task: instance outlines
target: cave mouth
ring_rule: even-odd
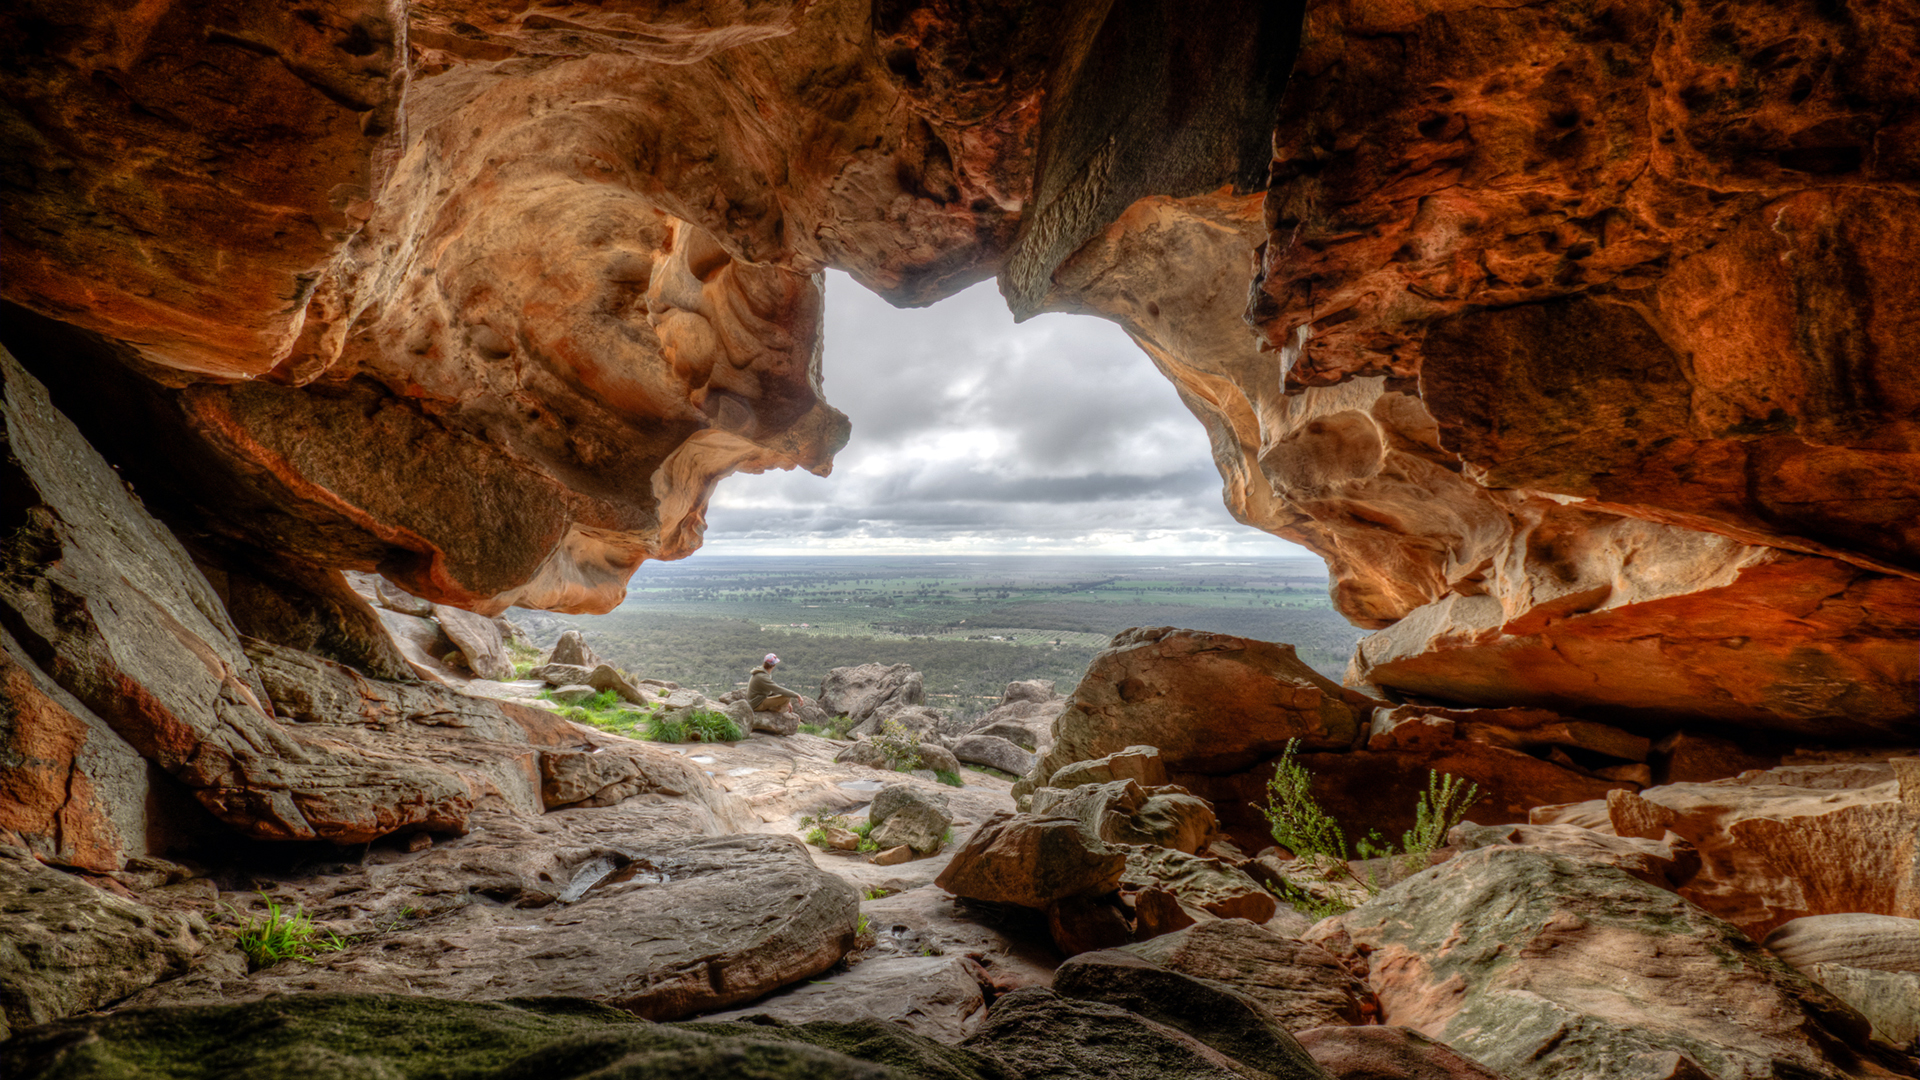
[[[721,483],[709,507],[704,555],[1152,555],[1308,557],[1306,550],[1234,521],[1224,507],[1206,429],[1182,403],[1176,390],[1117,324],[1095,317],[1052,312],[1016,323],[992,282],[982,282],[926,308],[896,308],[840,272],[828,273],[822,365],[825,397],[852,422],[852,435],[826,478],[798,470],[737,474]]]

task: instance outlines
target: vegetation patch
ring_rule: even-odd
[[[258,894],[266,906],[263,912],[243,912],[229,905],[228,909],[240,923],[235,933],[236,944],[246,956],[251,970],[266,968],[286,959],[296,959],[311,963],[321,954],[344,950],[350,943],[338,934],[315,925],[312,920],[297,907],[290,911],[282,909],[278,902],[262,892]]]
[[[673,743],[696,742],[736,742],[746,736],[739,725],[726,714],[709,710],[655,710],[648,713],[644,722],[645,738],[652,741]]]
[[[1366,898],[1378,895],[1382,886],[1373,872],[1363,879],[1352,869],[1342,827],[1311,795],[1312,773],[1296,760],[1298,739],[1289,742],[1268,785],[1268,805],[1258,808],[1269,822],[1272,838],[1325,880],[1342,887],[1328,890],[1314,890],[1289,880],[1271,887],[1286,903],[1320,918],[1350,910],[1354,906],[1345,899],[1356,889]],[[1373,830],[1355,846],[1361,859],[1393,859],[1406,874],[1425,868],[1430,855],[1442,846],[1446,834],[1479,798],[1478,786],[1451,775],[1429,770],[1429,784],[1416,806],[1416,822],[1397,845]]]

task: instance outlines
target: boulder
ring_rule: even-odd
[[[1040,1078],[1102,1077],[1114,1080],[1271,1080],[1327,1080],[1327,1075],[1300,1051],[1301,1065],[1287,1057],[1249,1062],[1238,1061],[1184,1030],[1151,1020],[1124,1008],[1093,1001],[1074,1000],[1043,988],[1017,990],[996,1000],[980,1030],[960,1045],[1005,1064],[1016,1076]],[[1253,1045],[1259,1036],[1227,1027],[1207,1029],[1209,1018],[1201,1015],[1188,1022],[1232,1045]]]
[[[1144,745],[1132,745],[1095,759],[1070,763],[1059,767],[1051,773],[1044,786],[1067,789],[1086,784],[1103,784],[1121,780],[1133,780],[1146,787],[1162,786],[1169,782],[1165,763],[1156,747]]]
[[[1086,835],[1076,818],[1043,818],[1002,812],[995,814],[974,831],[935,881],[941,888],[967,899],[1014,904],[1039,910],[1056,900],[1073,895],[1110,893],[1117,887],[1129,861],[1124,853]]]
[[[921,768],[938,773],[943,772],[959,776],[961,768],[960,762],[952,752],[937,742],[921,742],[917,748],[921,764]]]
[[[9,571],[0,580],[6,628],[28,655],[58,659],[45,673],[147,759],[185,786],[208,811],[236,829],[261,839],[320,839],[356,844],[402,829],[460,832],[472,809],[472,789],[450,771],[320,738],[273,718],[270,699],[215,591],[175,537],[145,511],[120,478],[48,399],[45,388],[0,349],[0,416],[9,456],[1,467],[18,521],[0,543]]]
[[[916,856],[913,848],[907,844],[902,843],[889,847],[885,847],[873,855],[871,861],[874,865],[885,866],[899,865],[910,861]]]
[[[1258,1003],[1272,1022],[1291,1030],[1314,1026],[1362,1024],[1377,1016],[1380,1008],[1371,988],[1351,975],[1335,956],[1315,945],[1281,936],[1247,920],[1235,918],[1203,922],[1125,947],[1125,951],[1182,974],[1223,984]]]
[[[505,682],[515,677],[515,669],[498,629],[491,619],[462,609],[435,604],[433,614],[448,637],[465,657],[467,667],[478,677]]]
[[[990,767],[1016,777],[1022,776],[1032,767],[1034,755],[1007,739],[996,735],[970,734],[955,740],[951,753],[958,761]]]
[[[1224,919],[1240,918],[1263,924],[1276,913],[1277,903],[1272,894],[1243,872],[1219,859],[1193,855],[1166,848],[1127,848],[1126,865],[1121,881],[1123,887],[1133,890],[1159,888],[1171,893],[1184,905]]]
[[[694,821],[682,810],[653,828],[635,830],[648,808],[557,811],[543,819],[490,818],[482,843],[437,845],[403,863],[361,870],[394,904],[444,903],[445,916],[418,925],[388,916],[366,943],[304,963],[286,962],[233,982],[181,980],[154,988],[141,1004],[205,1004],[275,993],[410,993],[478,1002],[555,995],[589,999],[648,1019],[667,1020],[739,1005],[830,968],[854,947],[860,895],[847,881],[816,868],[804,845],[790,838],[764,835],[688,835]],[[315,918],[356,897],[327,898]],[[708,827],[744,827],[739,822],[710,822]]]
[[[1169,969],[1129,951],[1101,951],[1076,956],[1063,963],[1055,974],[1054,991],[1062,997],[1116,1006],[1161,1025],[1182,1032],[1232,1060],[1244,1062],[1271,1076],[1318,1077],[1322,1072],[1284,1027],[1254,1001],[1218,982]]]
[[[1133,928],[1121,908],[1109,897],[1082,894],[1058,899],[1048,905],[1045,914],[1049,936],[1061,954],[1069,957],[1084,953],[1113,948],[1129,943],[1134,937]]]
[[[1668,890],[1679,890],[1699,872],[1701,861],[1698,851],[1676,835],[1668,834],[1661,840],[1619,836],[1567,824],[1541,825],[1486,826],[1464,823],[1448,831],[1446,845],[1458,852],[1500,844],[1561,853],[1580,860],[1612,865],[1641,880]]]
[[[1178,788],[1147,789],[1130,779],[1101,784],[1086,784],[1067,791],[1045,787],[1035,793],[1031,812],[1042,815],[1076,817],[1092,836],[1110,843],[1160,846],[1192,854],[1199,851],[1213,833],[1216,823],[1209,805]]]
[[[1041,735],[1035,731],[1035,725],[1008,720],[999,720],[981,724],[970,731],[969,736],[985,738],[997,738],[1010,743],[1031,755],[1041,741]]]
[[[631,682],[617,669],[608,664],[602,663],[593,668],[589,673],[585,681],[597,691],[613,691],[629,703],[644,705],[660,703],[660,699],[649,695]],[[697,700],[685,702],[685,706],[702,707],[706,699],[693,695]],[[678,704],[669,698],[665,703],[671,707]]]
[[[1055,722],[1056,743],[1042,756],[1033,781],[1015,794],[1049,783],[1055,772],[1073,762],[1097,759],[1138,744],[1156,747],[1170,772],[1234,773],[1283,750],[1292,739],[1309,749],[1349,749],[1361,735],[1366,720],[1381,702],[1340,686],[1299,661],[1291,646],[1228,636],[1160,627],[1123,631],[1093,660],[1067,708]]]
[[[1893,767],[1880,761],[1786,767],[1703,784],[1676,784],[1608,795],[1608,808],[1614,831],[1621,835],[1658,838],[1670,830],[1698,849],[1703,867],[1681,894],[1757,938],[1801,916],[1860,912],[1920,919],[1920,817],[1903,804]]]
[[[865,719],[850,726],[847,730],[851,737],[877,736],[894,732],[896,728],[910,737],[928,741],[936,740],[952,726],[941,712],[923,705],[883,704]]]
[[[1296,1039],[1314,1060],[1339,1080],[1509,1080],[1504,1076],[1410,1028],[1371,1025],[1362,1027],[1332,1026],[1295,1031]]]
[[[0,845],[0,965],[0,1043],[25,1029],[115,1003],[158,981],[184,974],[196,957],[211,945],[212,936],[203,922],[117,896],[71,875],[42,865],[23,849]]]
[[[1850,1048],[1862,1046],[1868,1031],[1860,1015],[1794,970],[1768,956],[1733,926],[1614,867],[1538,850],[1498,846],[1468,852],[1382,892],[1376,899],[1314,926],[1307,939],[1362,969],[1380,1002],[1383,1023],[1412,1028],[1515,1079],[1628,1075],[1685,1075],[1758,1080],[1794,1070],[1813,1076],[1852,1072],[1862,1066]]]
[[[1805,973],[1863,1016],[1873,1027],[1873,1035],[1911,1055],[1920,1054],[1920,973],[1908,971],[1886,971],[1829,963],[1815,963],[1804,968]]]
[[[528,673],[528,678],[542,681],[551,686],[585,685],[588,678],[594,669],[578,665],[548,663],[532,669]]]
[[[1744,741],[1703,732],[1679,729],[1652,744],[1651,757],[1658,767],[1656,774],[1661,783],[1707,782],[1734,777],[1746,771],[1768,769],[1780,764],[1782,754],[1768,752],[1764,741],[1750,738]]]
[[[708,1015],[702,1021],[742,1020],[766,1016],[792,1025],[823,1020],[841,1022],[870,1018],[896,1025],[919,1036],[953,1046],[978,1029],[986,1016],[986,1005],[973,962],[958,956],[870,957],[829,979],[808,981],[775,993],[745,1007]]]
[[[393,647],[411,668],[415,676],[429,682],[458,682],[471,673],[463,673],[457,665],[448,663],[446,658],[458,650],[438,621],[430,618],[406,614],[383,607],[375,609],[376,616]]]
[[[779,736],[790,736],[798,732],[802,719],[802,713],[797,707],[782,711],[761,711],[752,709],[745,701],[737,701],[726,706],[724,711],[740,725],[742,731],[760,731]]]
[[[1766,936],[1762,945],[1780,960],[1807,971],[1813,964],[1832,964],[1894,972],[1920,973],[1920,919],[1861,913],[1850,913],[1800,917],[1782,924]]]
[[[1488,709],[1447,709],[1411,705],[1376,709],[1371,718],[1367,747],[1373,751],[1437,749],[1458,740],[1528,752],[1545,752],[1553,748],[1574,749],[1625,762],[1645,762],[1650,750],[1650,740],[1612,726],[1569,718],[1548,710],[1520,708]]]
[[[562,632],[544,663],[561,664],[593,669],[605,662],[587,645],[581,631],[568,629]]]
[[[379,575],[369,575],[371,585],[380,607],[411,616],[426,618],[434,617],[436,605],[431,601],[408,592]]]
[[[846,715],[858,724],[889,708],[922,705],[925,700],[922,676],[908,664],[885,665],[871,663],[852,667],[833,668],[823,679],[818,699],[820,706],[831,715]]]
[[[597,696],[600,692],[592,686],[584,684],[569,684],[559,686],[550,691],[549,696],[550,700],[566,705],[577,705]]]
[[[893,766],[884,749],[877,743],[870,739],[858,739],[836,752],[834,759],[835,763],[859,765],[877,769],[892,771]]]
[[[877,792],[868,810],[868,820],[875,825],[869,837],[884,848],[906,845],[921,856],[938,851],[953,820],[945,797],[912,784],[897,783],[888,785]]]

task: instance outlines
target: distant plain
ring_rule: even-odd
[[[745,682],[747,670],[770,650],[784,659],[776,675],[782,684],[812,695],[830,668],[868,662],[909,663],[924,674],[930,705],[961,715],[976,715],[992,705],[1010,680],[1042,678],[1067,693],[1114,633],[1135,626],[1176,626],[1294,644],[1305,662],[1338,680],[1361,632],[1330,609],[1325,568],[1318,559],[1243,559],[1038,556],[695,557],[680,562],[644,564],[631,581],[627,601],[608,615],[562,615],[516,610],[509,615],[545,647],[568,627],[579,628],[602,657],[642,677],[665,678],[715,696]]]

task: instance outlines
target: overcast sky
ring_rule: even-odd
[[[828,273],[824,396],[852,419],[852,438],[826,479],[796,470],[729,477],[712,500],[703,551],[712,554],[1040,553],[1302,557],[1306,550],[1234,522],[1224,508],[1205,430],[1147,358],[1114,324],[1087,316],[1044,315],[1016,326],[991,280],[927,309],[897,310],[838,272]]]

